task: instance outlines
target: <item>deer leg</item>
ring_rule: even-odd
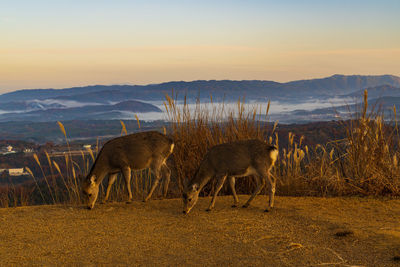
[[[151,169],[155,177],[155,179],[149,192],[147,196],[143,201],[146,202],[150,199],[161,178],[161,165],[158,165],[156,164],[152,166]]]
[[[233,207],[237,207],[238,205],[239,200],[238,199],[235,188],[235,177],[231,176],[227,179],[229,179],[229,182],[232,193],[233,198],[234,202],[235,203],[231,206]]]
[[[220,190],[221,190],[227,176],[226,175],[222,177],[221,177],[218,179],[215,191],[210,204],[208,208],[207,207],[207,211],[211,211],[214,207],[215,201],[218,194]]]
[[[248,200],[242,207],[245,208],[247,208],[255,197],[256,196],[258,195],[265,185],[265,180],[263,176],[262,179],[257,179],[258,183],[258,184],[255,190],[252,195]]]
[[[168,192],[168,188],[170,180],[171,172],[167,165],[165,164],[164,164],[161,169],[163,174],[164,183],[163,188],[163,198],[166,198]]]
[[[128,194],[129,197],[127,202],[125,203],[131,203],[132,201],[132,195],[130,182],[131,180],[131,168],[127,167],[125,167],[122,171],[125,181]]]
[[[106,191],[106,194],[104,200],[103,199],[102,203],[106,203],[108,201],[111,188],[116,179],[118,174],[116,172],[115,174],[111,174],[109,175],[108,184]]]
[[[268,212],[273,208],[274,204],[274,198],[276,187],[276,179],[271,176],[269,172],[268,173],[268,179],[270,183],[269,201],[269,207],[264,211],[267,212]]]

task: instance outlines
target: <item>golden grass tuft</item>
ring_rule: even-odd
[[[127,134],[127,132],[125,124],[121,119],[120,121],[122,128],[121,132],[121,136],[125,134],[126,136]]]

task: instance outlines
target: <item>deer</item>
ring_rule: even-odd
[[[273,208],[276,185],[276,179],[269,173],[278,157],[278,149],[274,146],[268,144],[258,139],[252,139],[250,140],[244,140],[217,145],[211,148],[205,155],[193,177],[183,190],[183,213],[188,214],[198,200],[199,194],[203,187],[212,179],[216,179],[216,184],[210,205],[208,206],[207,211],[211,211],[214,207],[216,197],[221,189],[226,179],[228,178],[233,197],[234,202],[232,207],[237,207],[239,202],[235,188],[235,178],[243,177],[253,175],[256,177],[257,185],[249,200],[241,207],[247,208],[255,197],[258,195],[268,181],[270,185],[269,196],[269,207],[264,211],[268,212]]]
[[[132,195],[130,183],[131,177],[131,170],[140,170],[149,168],[155,177],[154,181],[146,197],[143,201],[145,202],[150,199],[161,178],[164,178],[163,196],[166,196],[170,179],[171,172],[166,163],[167,159],[173,151],[174,147],[174,142],[165,135],[155,131],[142,132],[131,134],[115,138],[105,143],[99,153],[88,175],[84,179],[82,183],[82,192],[86,200],[88,209],[93,209],[98,196],[99,186],[107,174],[109,177],[104,203],[108,201],[111,187],[117,178],[117,174],[121,172],[124,178],[128,195],[128,203],[132,203]]]

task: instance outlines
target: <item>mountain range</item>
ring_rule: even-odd
[[[146,85],[99,85],[58,89],[32,89],[20,90],[0,95],[0,121],[41,121],[103,119],[118,119],[138,113],[155,112],[163,112],[160,108],[166,94],[175,95],[181,100],[185,95],[189,102],[194,102],[197,98],[208,99],[212,95],[214,102],[222,101],[229,102],[234,102],[243,97],[249,101],[265,101],[270,100],[282,103],[295,103],[322,100],[335,97],[340,98],[356,98],[361,96],[364,90],[368,89],[371,98],[400,96],[400,77],[389,75],[366,76],[358,75],[334,75],[329,77],[318,79],[303,80],[281,83],[271,81],[249,80],[238,81],[228,80],[203,80],[187,82],[180,81]]]

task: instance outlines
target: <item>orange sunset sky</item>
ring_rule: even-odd
[[[164,1],[158,0],[136,1],[117,1],[88,0],[52,1],[6,0],[0,2],[0,93],[27,88],[60,88],[96,84],[146,84],[177,80],[220,79],[249,79],[272,80],[282,82],[293,80],[323,77],[338,73],[343,74],[387,74],[400,75],[400,1],[394,0],[368,1],[345,0],[331,1],[224,1]]]

